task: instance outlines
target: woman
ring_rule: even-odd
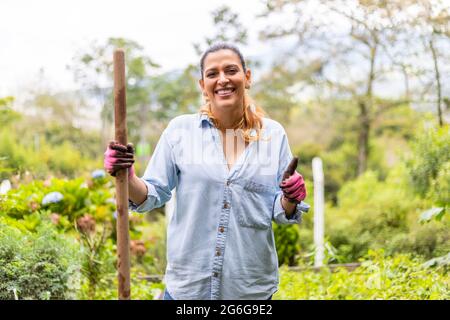
[[[105,153],[105,168],[112,176],[120,169],[129,168],[129,195],[131,208],[138,212],[145,212],[161,206],[171,198],[171,191],[176,188],[177,193],[175,210],[168,225],[167,236],[167,266],[165,278],[166,290],[165,299],[269,299],[278,289],[278,265],[271,220],[282,225],[300,223],[302,211],[307,211],[308,205],[301,202],[307,196],[302,176],[296,171],[287,179],[281,179],[292,158],[285,131],[278,122],[263,117],[263,111],[252,104],[246,91],[251,86],[251,71],[247,68],[241,53],[234,45],[218,44],[209,48],[203,55],[200,62],[201,74],[199,84],[206,102],[199,114],[183,115],[172,120],[162,134],[142,179],[135,176],[133,168],[133,150],[131,144],[126,147],[112,142]]]

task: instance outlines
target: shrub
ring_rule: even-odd
[[[285,264],[291,266],[296,264],[296,258],[300,250],[299,239],[299,233],[297,225],[278,225],[273,222],[273,227],[275,242],[276,247],[278,256],[278,261],[279,265]]]
[[[90,214],[97,220],[101,222],[108,221],[112,221],[112,216],[115,209],[115,205],[111,188],[111,183],[106,179],[87,179],[79,178],[74,180],[54,179],[44,182],[36,180],[28,184],[21,185],[19,188],[10,190],[7,194],[0,199],[0,215],[2,214],[17,219],[25,220],[33,216],[37,213],[50,219],[50,215],[55,214],[60,216],[58,228],[64,230],[73,227],[76,219],[86,214]]]
[[[144,274],[150,275],[157,274],[164,274],[165,272],[167,262],[166,259],[166,219],[165,215],[153,212],[151,214],[146,216],[136,213],[130,214],[130,224],[136,226],[130,234],[131,240],[141,242],[145,248],[145,253],[140,256],[132,252],[132,258],[131,262],[134,267],[135,265],[136,270]],[[144,223],[142,222],[146,220],[151,220],[150,222]]]
[[[326,211],[326,232],[333,246],[337,248],[340,256],[344,257],[344,261],[350,262],[355,261],[362,256],[370,249],[384,248],[389,255],[398,252],[414,252],[428,258],[445,253],[448,248],[447,242],[450,237],[450,233],[444,222],[423,226],[418,223],[419,213],[429,206],[429,202],[415,196],[409,184],[408,175],[403,165],[399,165],[390,171],[385,181],[380,181],[376,173],[369,171],[355,180],[344,185],[339,194],[339,203],[337,207],[329,207]]]
[[[6,224],[4,219],[0,219],[0,299],[69,299],[74,298],[77,285],[77,274],[79,273],[80,263],[77,246],[62,235],[58,234],[49,224],[42,224],[35,233],[21,231]]]
[[[418,133],[417,138],[412,144],[413,156],[408,159],[407,164],[408,171],[410,175],[414,189],[423,198],[432,187],[434,182],[438,177],[441,170],[442,169],[448,173],[448,163],[450,160],[450,140],[449,127],[445,126],[439,129],[435,129],[425,130]]]
[[[57,145],[49,144],[44,138],[24,137],[16,133],[8,127],[4,127],[0,129],[0,142],[2,146],[0,150],[0,157],[2,160],[2,166],[8,170],[2,170],[0,178],[7,178],[11,173],[22,173],[27,171],[32,172],[34,176],[41,178],[45,177],[50,171],[56,174],[66,176],[75,176],[95,163],[94,160],[82,155],[82,153],[69,142],[63,142]]]
[[[130,295],[131,300],[154,300],[159,299],[162,294],[164,290],[164,284],[160,283],[152,283],[148,281],[143,279],[139,279],[133,271],[131,273],[130,286],[131,290]],[[85,283],[79,292],[78,299],[83,300],[118,300],[118,280],[116,275],[110,275],[102,281],[106,284],[97,290],[94,298],[90,298],[88,295],[87,283]]]
[[[295,300],[309,299],[314,300],[351,300],[356,299],[367,300],[428,299],[448,299],[450,295],[450,282],[447,270],[443,267],[434,268],[428,267],[420,260],[410,255],[401,254],[386,258],[382,250],[375,251],[369,250],[368,256],[362,262],[361,266],[350,272],[343,268],[337,269],[334,273],[327,268],[323,268],[318,272],[311,270],[306,270],[299,272],[290,271],[285,267],[281,267],[279,291],[274,295],[274,299]]]

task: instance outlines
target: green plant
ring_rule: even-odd
[[[353,271],[349,271],[343,268],[339,268],[333,272],[326,267],[317,272],[310,270],[303,270],[299,272],[289,271],[285,266],[280,269],[280,282],[279,291],[274,295],[274,299],[295,300],[309,299],[314,300],[352,300],[356,299],[367,300],[430,299],[448,299],[450,295],[450,282],[447,272],[444,267],[429,267],[417,258],[410,255],[400,254],[387,258],[382,250],[369,250],[367,256],[362,260],[361,265]]]
[[[97,220],[103,222],[111,221],[115,207],[110,181],[106,179],[87,179],[79,178],[74,180],[58,179],[54,179],[43,181],[35,180],[28,184],[21,185],[16,189],[10,190],[7,195],[0,198],[0,215],[6,215],[13,218],[25,220],[32,216],[37,212],[48,216],[54,213],[62,217],[59,226],[65,228],[69,227],[65,221],[71,221],[70,228],[72,228],[74,220],[85,214],[91,214]]]
[[[4,219],[0,218],[0,299],[73,299],[78,285],[77,275],[80,267],[80,262],[77,245],[62,235],[57,233],[50,224],[43,224],[33,233],[17,229],[7,224]]]
[[[421,197],[425,197],[428,191],[432,188],[442,169],[448,174],[448,162],[450,162],[450,134],[448,125],[438,129],[432,129],[420,131],[412,144],[413,154],[407,161],[407,166],[414,189]],[[445,173],[440,174],[445,175]]]
[[[131,291],[130,296],[132,300],[154,300],[159,299],[162,294],[164,290],[164,283],[152,283],[146,280],[139,278],[132,270],[131,274],[130,285]],[[118,300],[118,280],[116,274],[110,274],[107,278],[103,279],[103,283],[106,284],[97,289],[94,299],[95,300]],[[87,294],[88,290],[86,282],[83,286],[79,292],[78,299],[82,300],[91,299]]]
[[[298,226],[296,225],[280,225],[273,223],[273,228],[276,248],[277,250],[279,266],[285,264],[291,266],[296,264],[296,258],[300,250]]]
[[[153,211],[150,215],[144,216],[140,214],[134,213],[130,216],[130,224],[135,225],[135,231],[130,234],[132,241],[137,241],[143,244],[140,248],[145,248],[145,251],[140,256],[138,250],[132,250],[132,264],[136,269],[145,274],[164,274],[165,272],[167,262],[166,259],[166,219],[165,215]]]
[[[114,273],[115,268],[114,267],[115,258],[113,255],[114,249],[111,241],[108,237],[108,226],[104,224],[100,231],[96,225],[96,221],[90,215],[85,215],[77,220],[76,227],[80,237],[82,257],[82,267],[81,271],[86,281],[87,299],[96,299],[97,291],[106,285],[105,280],[110,274]]]
[[[363,256],[368,249],[375,249],[384,248],[389,255],[400,252],[412,252],[420,254],[429,259],[437,255],[441,255],[448,251],[448,241],[450,234],[445,221],[424,226],[417,222],[418,213],[429,206],[430,201],[416,196],[412,190],[409,181],[408,173],[404,165],[400,164],[390,170],[386,179],[382,181],[375,172],[368,171],[356,180],[346,183],[338,193],[339,201],[338,206],[326,208],[326,232],[332,245],[338,249],[338,254],[347,262],[353,262]]]

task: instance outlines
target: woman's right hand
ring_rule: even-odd
[[[135,161],[134,158],[134,149],[133,144],[129,143],[125,146],[120,144],[115,141],[110,141],[106,150],[104,154],[104,168],[110,175],[115,177],[117,172],[122,169],[129,168],[128,172],[130,179],[134,174],[134,169],[133,165]]]

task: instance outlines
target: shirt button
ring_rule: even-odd
[[[213,275],[214,277],[218,277],[218,273],[216,272],[214,272]]]
[[[221,252],[220,254],[220,250],[216,250],[216,256],[220,256]]]
[[[223,206],[224,210],[225,209],[231,208],[230,207],[229,203],[225,202]]]
[[[229,180],[228,181],[227,179],[226,184],[228,187],[231,183],[231,181]]]
[[[224,227],[219,227],[219,232],[222,233],[224,232]]]

